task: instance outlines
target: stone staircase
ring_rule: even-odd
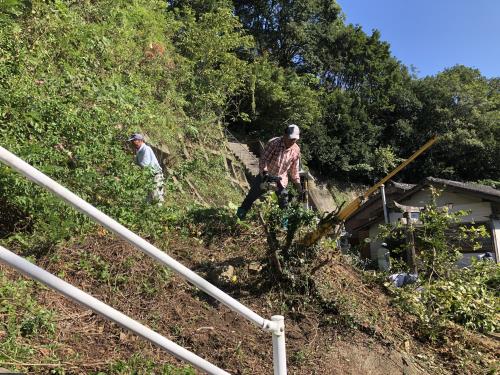
[[[251,152],[246,144],[241,143],[234,141],[229,140],[227,143],[229,149],[236,157],[245,167],[246,171],[253,177],[257,176],[259,173],[259,161],[256,155]]]

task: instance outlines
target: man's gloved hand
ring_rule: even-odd
[[[263,171],[262,174],[262,180],[263,182],[267,182],[269,176],[269,172],[267,171]]]

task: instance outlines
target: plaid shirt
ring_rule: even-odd
[[[290,148],[286,149],[282,137],[277,137],[270,140],[266,146],[259,162],[259,167],[260,173],[267,171],[272,175],[282,177],[281,182],[284,188],[288,183],[288,177],[287,173],[289,170],[293,182],[300,183],[299,169],[300,149],[297,144],[293,144]]]

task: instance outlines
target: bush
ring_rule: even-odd
[[[396,295],[396,302],[406,310],[418,317],[420,331],[427,337],[431,339],[439,338],[443,328],[447,327],[447,321],[452,321],[470,329],[482,332],[497,332],[500,327],[500,295],[499,291],[500,281],[500,267],[492,262],[477,261],[469,268],[453,272],[449,278],[440,279],[426,283],[416,289],[412,287],[408,287],[394,291]]]
[[[33,2],[31,8],[17,7],[1,19],[0,38],[0,144],[131,229],[153,236],[161,235],[176,203],[162,209],[145,204],[145,197],[151,188],[152,180],[148,173],[133,165],[133,155],[126,147],[125,136],[134,131],[145,131],[158,143],[168,144],[173,154],[180,153],[179,139],[186,133],[198,134],[196,125],[212,126],[214,134],[203,137],[221,141],[215,121],[225,107],[227,99],[242,85],[241,75],[244,65],[239,63],[235,50],[249,43],[248,37],[240,36],[237,19],[225,8],[196,19],[187,8],[183,17],[170,10],[170,6],[162,1],[107,2]],[[91,222],[66,204],[3,165],[0,165],[0,215],[12,218],[0,224],[0,235],[25,248],[38,248],[37,252],[45,251],[58,241],[88,231],[92,226]],[[183,112],[202,107],[203,111],[190,118]],[[212,58],[207,64],[201,64],[202,56],[209,53]],[[209,82],[202,78],[209,76],[214,79]],[[212,42],[203,44],[208,37]],[[200,143],[208,140],[195,139]]]
[[[34,282],[21,279],[13,280],[9,278],[0,269],[0,361],[10,362],[13,356],[22,363],[30,358],[33,354],[33,350],[29,338],[35,335],[41,337],[45,337],[52,338],[55,331],[54,313],[46,309],[39,305],[33,297]]]
[[[469,268],[457,269],[456,262],[461,256],[461,252],[464,245],[478,248],[477,239],[487,235],[486,230],[483,226],[473,227],[458,226],[459,218],[467,214],[466,212],[449,212],[447,208],[437,208],[435,199],[439,192],[433,191],[434,198],[420,215],[421,225],[414,227],[414,231],[417,254],[416,258],[419,274],[417,283],[400,289],[390,286],[395,296],[395,301],[405,310],[417,316],[420,329],[424,336],[434,340],[439,338],[441,333],[450,321],[460,324],[467,328],[483,332],[493,332],[499,330],[500,306],[499,294],[500,276],[500,266],[492,262],[482,261],[474,262]],[[389,239],[403,241],[405,233],[404,226],[399,225],[395,228],[385,227],[382,236]],[[408,270],[406,264],[396,262],[395,272]],[[404,251],[404,245],[399,249]]]

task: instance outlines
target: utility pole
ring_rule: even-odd
[[[411,211],[405,211],[402,217],[406,218],[406,233],[407,249],[406,249],[408,265],[409,265],[411,273],[416,274],[417,272],[416,258],[415,243],[414,234],[411,216]]]
[[[389,218],[388,214],[386,198],[385,191],[385,185],[383,184],[380,185],[380,190],[382,201],[383,210],[384,214],[384,218],[385,224],[389,224]]]

